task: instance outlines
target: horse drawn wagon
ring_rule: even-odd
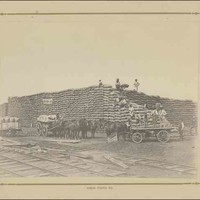
[[[12,136],[16,135],[17,132],[21,132],[22,131],[19,118],[15,117],[11,117],[7,116],[5,117],[1,117],[0,120],[0,131],[1,135]]]
[[[130,131],[129,135],[131,139],[134,143],[140,143],[146,138],[148,138],[152,136],[155,136],[159,142],[161,142],[165,143],[169,141],[171,136],[174,131],[176,131],[176,128],[171,126],[167,127],[163,127],[159,126],[161,127],[132,127]]]
[[[53,132],[53,134],[55,134],[57,130],[60,126],[60,122],[57,117],[56,115],[40,115],[37,119],[37,128],[38,134],[43,136],[47,136],[49,132]]]
[[[105,125],[104,125],[106,133],[108,137],[113,136],[117,136],[117,140],[119,140],[120,136],[123,136],[124,140],[127,138],[128,139],[135,143],[141,143],[145,138],[149,138],[150,137],[155,136],[159,142],[161,142],[165,143],[169,141],[171,136],[174,132],[177,132],[177,127],[173,127],[170,123],[166,118],[166,113],[163,108],[160,104],[156,104],[156,109],[152,110],[148,109],[146,105],[139,105],[135,103],[130,103],[128,108],[129,110],[128,114],[126,114],[124,118],[122,114],[121,120],[119,117],[118,119],[111,122],[104,122]]]

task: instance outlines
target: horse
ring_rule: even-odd
[[[127,127],[125,123],[123,122],[116,122],[106,121],[104,120],[103,124],[101,124],[105,130],[107,137],[111,135],[113,133],[117,133],[117,138],[119,142],[120,136],[124,136],[123,137],[125,141],[126,131],[127,133]]]
[[[70,138],[73,139],[79,139],[79,134],[80,130],[79,125],[79,121],[75,120],[72,120],[70,124],[69,122],[68,129],[69,127]]]
[[[72,122],[68,121],[63,121],[63,123],[61,127],[62,133],[61,131],[61,136],[64,138],[70,138],[70,133],[69,124]]]
[[[64,128],[64,122],[62,121],[59,121],[55,122],[52,126],[51,124],[52,128],[53,136],[58,137],[60,137],[61,139]]]
[[[103,127],[105,130],[107,137],[111,135],[112,133],[116,132],[116,123],[114,122],[108,121],[104,123]]]
[[[88,124],[86,119],[84,118],[82,119],[80,119],[79,122],[79,130],[80,130],[82,134],[82,138],[87,138]]]
[[[105,125],[106,124],[110,121],[103,119],[99,119],[98,124],[98,125],[100,129],[104,129]]]
[[[98,126],[97,121],[93,121],[95,120],[92,121],[88,121],[88,129],[91,133],[91,137],[94,138],[95,136],[96,128],[97,130]]]
[[[119,141],[121,135],[123,138],[125,142],[126,136],[127,131],[128,133],[128,128],[126,124],[123,122],[115,122],[116,124],[116,129],[118,141]]]

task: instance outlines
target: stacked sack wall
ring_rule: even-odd
[[[35,125],[38,116],[42,115],[61,114],[66,120],[77,119],[85,118],[90,120],[104,118],[104,113],[108,115],[108,111],[105,104],[104,97],[105,95],[109,95],[109,93],[111,86],[107,86],[101,87],[93,86],[85,88],[73,90],[72,89],[54,93],[43,93],[29,96],[17,97],[9,98],[8,103],[9,107],[8,111],[8,115],[13,116],[19,117],[22,124],[22,126],[28,126]],[[43,99],[52,99],[52,104],[44,104]]]
[[[19,97],[11,97],[9,98],[8,99],[8,116],[13,117],[19,117],[17,118],[21,117],[22,110],[21,106],[20,99]]]
[[[130,117],[128,109],[124,107],[120,107],[116,102],[116,100],[121,93],[126,99],[139,105],[147,104],[152,109],[155,104],[159,102],[163,105],[167,113],[167,118],[170,123],[177,125],[180,118],[184,120],[186,126],[190,126],[190,123],[193,116],[197,115],[197,105],[193,102],[189,100],[175,100],[164,98],[157,96],[149,96],[143,93],[139,93],[135,91],[126,91],[120,92],[110,86],[102,86],[104,87],[93,86],[85,88],[77,89],[71,89],[58,92],[50,93],[42,93],[29,96],[17,97],[13,97],[8,99],[7,110],[0,107],[2,117],[7,115],[20,118],[21,122],[23,126],[28,126],[35,125],[37,117],[40,115],[49,115],[58,113],[64,116],[64,119],[79,119],[84,117],[89,120],[102,119],[106,119],[112,121],[127,121]],[[43,99],[52,99],[52,104],[44,104]]]
[[[3,117],[7,116],[8,114],[8,103],[4,103],[0,105],[0,116]]]
[[[186,126],[191,126],[192,121],[192,117],[195,116],[197,117],[197,104],[190,100],[178,100],[166,98],[162,98],[158,96],[150,96],[143,93],[138,92],[134,91],[123,91],[122,93],[130,100],[140,105],[144,105],[145,104],[149,106],[151,110],[152,108],[153,110],[153,105],[154,107],[156,103],[161,103],[164,107],[167,113],[166,117],[169,122],[175,125],[178,125],[180,119],[182,119],[184,122]]]
[[[8,101],[8,115],[10,116],[14,116],[20,118],[20,120],[23,126],[28,126],[28,127],[35,124],[38,116],[44,114],[51,114],[52,112],[52,105],[44,105],[43,103],[43,99],[47,98],[52,97],[52,94],[44,93],[40,93],[42,94],[38,94],[29,96],[17,97],[9,98]]]

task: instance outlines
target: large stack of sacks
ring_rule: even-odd
[[[131,91],[125,91],[121,92],[126,96],[126,98],[140,105],[142,105],[147,104],[150,109],[154,109],[154,107],[156,104],[157,103],[161,103],[167,113],[167,115],[166,116],[169,122],[175,125],[178,125],[180,119],[182,119],[183,120],[185,125],[187,126],[191,126],[192,118],[193,116],[197,116],[197,103],[194,102],[190,100],[178,100],[166,98],[162,98],[158,96],[150,96],[145,94],[141,92]]]
[[[104,119],[112,121],[114,117],[113,115],[114,109],[114,100],[112,94],[113,96],[113,88],[110,86],[108,86],[104,88],[104,95],[103,102],[104,100],[103,107],[103,111],[104,117],[103,117]]]
[[[119,101],[119,99],[121,96],[120,92],[112,88],[108,88],[110,89],[104,90],[104,113],[103,118],[110,121],[115,121],[120,122],[127,121],[127,116],[128,110],[125,108],[120,106]]]
[[[43,103],[43,99],[48,98],[49,98],[50,95],[48,94],[43,93],[39,94],[29,96],[15,97],[13,97],[8,99],[8,112],[9,116],[16,116],[20,118],[20,122],[21,121],[23,126],[28,127],[33,125],[36,123],[37,119],[38,116],[44,114],[51,114],[52,112],[52,105],[46,105]]]
[[[78,119],[85,118],[90,120],[93,119],[103,118],[103,88],[95,87],[91,87],[87,88],[84,88],[75,90],[71,90],[65,91],[59,94],[57,97],[56,103],[58,107],[58,108],[53,112],[62,114],[64,117],[64,119]]]
[[[120,117],[119,108],[118,103],[117,105],[116,100],[118,97],[118,92],[114,90],[110,93],[109,98],[109,107],[108,120],[111,121],[119,121]]]
[[[106,98],[108,112],[107,115],[104,114],[104,116],[108,117],[109,122],[110,121],[121,122],[126,122],[130,120],[132,128],[133,127],[141,127],[168,126],[169,124],[168,120],[166,119],[161,122],[159,117],[157,117],[156,122],[156,124],[153,124],[153,119],[152,110],[150,110],[146,108],[146,104],[142,105],[137,104],[134,100],[131,100],[127,98],[128,97],[123,94],[125,93],[117,90],[111,90],[110,95],[109,93],[109,98]],[[132,110],[131,112],[130,105],[132,105]]]
[[[126,122],[130,117],[129,111],[127,107],[128,106],[121,106],[120,102],[120,98],[122,98],[121,92],[117,90],[113,89],[110,89],[106,96],[104,96],[106,105],[104,108],[108,110],[104,113],[104,119],[106,119],[110,121],[121,122]]]
[[[41,115],[50,115],[59,113],[67,120],[85,118],[89,120],[96,120],[104,118],[104,115],[109,115],[108,109],[107,109],[104,97],[110,93],[111,86],[106,86],[101,87],[95,86],[85,88],[77,89],[72,89],[54,93],[44,93],[28,96],[9,98],[9,115],[13,116],[14,115],[19,117],[22,122],[22,126],[28,126],[35,125],[37,121],[37,117]],[[50,99],[53,103],[47,104],[43,103],[45,99]]]
[[[0,116],[3,117],[8,115],[8,103],[4,103],[0,105]]]
[[[21,108],[20,97],[9,97],[8,100],[8,115],[10,116],[14,116],[20,118],[21,116],[22,109]]]
[[[67,120],[85,118],[91,120],[106,119],[112,121],[119,121],[126,122],[130,117],[128,108],[119,105],[116,100],[117,100],[119,96],[124,96],[127,101],[134,103],[138,110],[139,113],[141,108],[139,105],[143,105],[145,104],[153,108],[154,105],[159,102],[163,105],[167,113],[167,119],[173,124],[177,124],[180,118],[182,118],[187,126],[191,120],[194,115],[197,115],[197,105],[193,102],[188,100],[184,101],[180,100],[174,100],[165,98],[161,98],[158,96],[149,96],[143,93],[139,93],[135,91],[124,91],[120,92],[108,85],[101,86],[103,87],[94,86],[78,89],[71,89],[58,92],[50,93],[42,93],[29,96],[17,97],[13,97],[8,99],[8,107],[6,115],[20,118],[23,126],[27,126],[36,125],[37,117],[41,115],[50,115],[59,113]],[[44,103],[45,99],[53,101],[49,104]]]
[[[131,116],[130,121],[131,119],[131,125],[134,127],[144,127],[145,125],[144,121],[145,115],[147,112],[147,111],[144,107],[144,106],[136,104],[137,103],[131,103],[133,110],[131,111],[129,111]],[[140,119],[141,121],[138,120]]]
[[[154,124],[153,119],[153,110],[150,110],[146,108],[146,105],[139,105],[135,103],[131,103],[133,109],[130,113],[131,117],[130,119],[131,123],[132,126],[137,128],[138,127],[153,127],[168,126],[169,124],[168,120],[166,119],[162,121],[165,123],[161,123],[159,116],[157,116],[156,123],[157,124]]]

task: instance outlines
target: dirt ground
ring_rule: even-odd
[[[196,153],[197,149],[195,143],[197,136],[190,136],[187,131],[183,140],[179,140],[179,135],[173,135],[168,143],[160,143],[154,137],[144,140],[141,144],[136,144],[130,141],[124,141],[122,138],[117,142],[108,143],[105,134],[97,134],[95,138],[91,138],[89,132],[88,139],[84,139],[77,143],[62,143],[66,139],[60,139],[61,143],[56,141],[59,139],[51,137],[38,137],[34,136],[36,129],[24,129],[23,131],[24,135],[16,137],[9,137],[9,139],[23,143],[34,143],[42,149],[51,148],[61,151],[65,151],[69,154],[78,153],[91,157],[96,166],[103,164],[107,166],[108,174],[114,176],[120,176],[147,177],[151,178],[154,177],[160,178],[164,177],[179,178],[195,178],[197,173],[186,173],[192,171],[194,172],[196,167],[197,161]],[[109,155],[129,166],[129,168],[125,170],[121,167],[105,159],[104,155]],[[104,174],[99,173],[99,176],[103,176]]]

